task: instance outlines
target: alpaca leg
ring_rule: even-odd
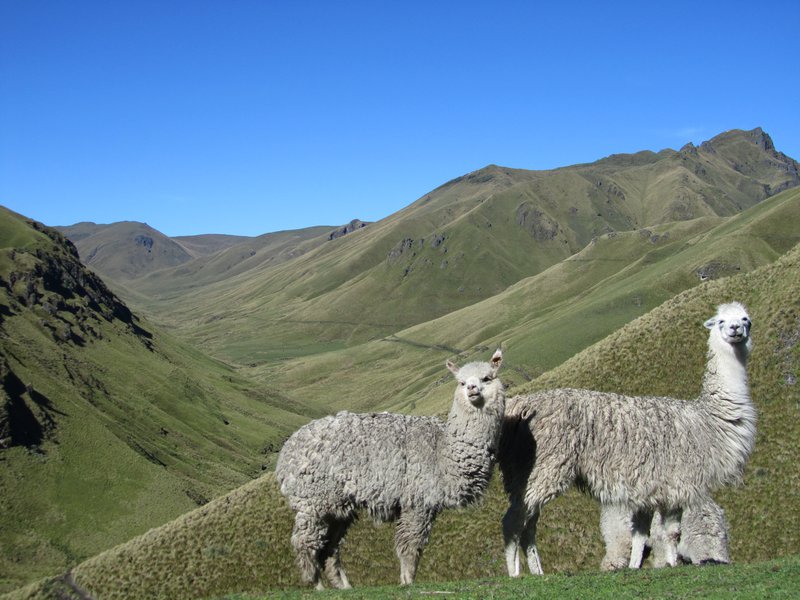
[[[607,504],[603,503],[601,507],[600,527],[605,547],[605,554],[601,562],[600,569],[606,571],[615,571],[627,567],[630,561],[631,551],[632,523],[632,510],[625,504]]]
[[[295,551],[298,565],[300,569],[302,581],[313,585],[319,590],[324,589],[320,576],[322,567],[320,559],[320,553],[324,548],[328,532],[328,527],[324,520],[308,513],[298,512],[296,516],[295,523],[291,539],[291,543]]]
[[[543,571],[536,543],[536,533],[539,514],[539,510],[537,507],[529,516],[527,521],[524,526],[520,540],[521,545],[525,552],[529,569],[532,575],[542,575]]]
[[[435,514],[427,511],[423,511],[403,510],[398,520],[395,536],[396,553],[400,561],[400,585],[408,585],[413,583],[421,556],[430,534]]]
[[[682,511],[680,508],[667,511],[662,511],[663,517],[663,542],[665,563],[671,566],[675,566],[678,562],[678,544],[680,539]]]
[[[667,546],[663,515],[660,511],[655,511],[651,526],[652,557],[654,568],[661,568],[668,566],[667,555]]]
[[[650,525],[653,515],[652,511],[638,510],[632,515],[631,530],[631,551],[629,564],[629,568],[634,569],[640,569],[642,562],[646,543],[649,536]]]
[[[508,509],[502,520],[502,524],[505,548],[505,555],[508,573],[512,577],[518,577],[520,574],[520,545],[522,533],[525,526],[527,511],[522,501],[517,498],[512,498]]]
[[[335,588],[342,589],[349,589],[353,586],[350,585],[343,567],[340,560],[340,553],[341,543],[349,527],[353,522],[352,518],[343,520],[336,520],[332,522],[329,528],[329,535],[325,546],[321,554],[321,561],[325,566],[325,573],[329,581]]]

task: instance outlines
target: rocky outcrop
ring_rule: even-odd
[[[370,223],[363,222],[358,219],[354,219],[347,224],[332,231],[328,236],[328,240],[333,240],[339,238],[359,229],[366,227]]]
[[[559,230],[559,224],[548,216],[543,212],[527,202],[525,202],[518,206],[516,213],[516,223],[531,234],[538,241],[550,241],[557,237]]]
[[[79,258],[75,246],[59,232],[30,220],[30,225],[50,238],[53,242],[52,246],[36,248],[32,250],[15,248],[4,250],[13,265],[6,278],[0,276],[0,287],[5,288],[9,302],[6,310],[11,314],[28,309],[37,313],[44,328],[49,330],[56,340],[81,344],[88,338],[101,339],[100,328],[95,325],[100,319],[110,322],[117,321],[131,330],[149,347],[151,334],[140,327],[137,319],[126,305],[112,292],[98,276],[84,267]]]

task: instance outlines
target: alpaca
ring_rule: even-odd
[[[699,503],[684,509],[681,520],[680,540],[677,548],[679,561],[698,565],[707,564],[725,564],[730,562],[728,545],[729,535],[729,527],[722,508],[709,497]],[[616,570],[629,566],[631,559],[633,516],[627,506],[616,504],[602,505],[600,525],[607,552],[601,562],[601,570]],[[662,567],[668,564],[665,549],[664,538],[666,534],[660,512],[656,512],[650,525],[650,535],[647,545],[651,548],[654,568]],[[633,557],[634,561],[641,563],[643,557]]]
[[[718,487],[739,482],[754,444],[756,412],[750,400],[746,365],[752,342],[750,336],[751,321],[744,307],[739,302],[720,305],[715,316],[705,322],[709,332],[707,366],[699,399],[692,401],[644,396],[633,397],[587,390],[565,389],[550,390],[510,399],[503,428],[499,460],[510,505],[502,521],[508,574],[518,577],[521,545],[533,574],[543,573],[535,539],[538,518],[542,507],[574,484],[605,504],[624,504],[632,515],[631,568],[639,566],[653,512],[658,509],[663,517],[665,563],[675,566],[682,510],[706,497]]]
[[[396,520],[395,547],[400,563],[400,583],[412,584],[435,517],[445,508],[472,505],[484,495],[495,461],[505,406],[504,387],[496,375],[502,363],[502,353],[498,349],[489,362],[473,362],[459,368],[449,360],[446,365],[458,382],[446,424],[437,418],[383,413],[359,414],[343,412],[311,422],[294,433],[282,447],[276,467],[276,477],[296,516],[291,542],[304,580],[322,590],[321,574],[323,570],[333,587],[351,587],[339,558],[341,543],[359,508],[365,508],[376,521]]]
[[[709,498],[703,503],[689,507],[685,512],[681,522],[681,536],[677,549],[680,560],[696,565],[711,564],[726,564],[730,562],[729,547],[729,526],[722,508]],[[656,552],[654,565],[658,567],[667,564],[666,557],[662,553]],[[657,545],[660,538],[657,528],[655,538]],[[658,524],[655,520],[653,526]]]

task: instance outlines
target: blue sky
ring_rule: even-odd
[[[250,235],[321,224],[337,225],[353,219],[376,220],[398,211],[443,182],[491,163],[518,168],[543,169],[596,160],[613,153],[680,147],[688,141],[698,143],[728,129],[764,127],[780,150],[800,161],[800,4],[796,0],[748,2],[489,2],[193,0],[128,1],[0,0],[0,204],[50,225],[128,220],[146,222],[169,236],[214,233]]]

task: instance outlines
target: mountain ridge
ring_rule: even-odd
[[[195,270],[180,267],[165,269],[131,281],[115,280],[116,290],[151,317],[220,359],[237,364],[251,364],[260,338],[271,339],[291,357],[361,343],[430,320],[497,294],[521,279],[535,275],[581,250],[597,236],[704,217],[729,217],[753,206],[779,190],[800,185],[797,162],[776,151],[769,136],[759,128],[749,131],[731,130],[689,149],[613,155],[595,162],[545,171],[532,171],[491,165],[448,181],[399,211],[337,240],[305,240],[278,260],[237,260],[235,268],[216,270],[214,276],[199,281]],[[232,328],[246,330],[234,340],[227,334]],[[215,314],[213,323],[197,318],[196,314]]]
[[[692,311],[705,310],[718,290],[735,290],[761,314],[780,311],[792,316],[797,299],[796,252],[778,263],[800,240],[800,188],[768,194],[796,177],[796,163],[788,159],[758,171],[760,160],[770,161],[770,142],[757,132],[733,132],[705,149],[611,156],[605,164],[537,172],[490,166],[450,181],[389,217],[331,239],[331,228],[281,232],[244,240],[195,239],[203,256],[132,278],[107,279],[106,293],[82,289],[59,271],[61,254],[70,255],[77,281],[101,280],[78,264],[64,237],[9,211],[0,211],[0,407],[18,420],[11,436],[7,417],[0,414],[1,469],[3,550],[0,556],[0,589],[75,566],[96,552],[166,522],[268,470],[284,437],[309,419],[340,409],[435,414],[444,412],[453,388],[442,363],[484,358],[497,346],[504,347],[504,379],[511,393],[528,388],[570,358],[674,297],[695,298]],[[181,538],[209,541],[193,555],[230,566],[232,579],[253,576],[238,571],[235,544],[212,542],[259,529],[248,517],[243,531],[181,532]],[[757,362],[756,390],[771,385],[773,370],[783,382],[796,366],[792,333],[778,335],[773,322],[761,343],[767,349],[783,344],[774,362]],[[456,517],[454,529],[431,544],[432,557],[452,556],[453,531],[469,531],[491,546],[496,541],[482,517]],[[287,542],[283,521],[264,524],[273,532],[247,546],[260,561]],[[157,557],[146,547],[135,563],[153,567],[145,579],[173,581],[170,571],[182,568]],[[114,577],[122,567],[104,557],[75,572],[77,578]],[[586,502],[559,511],[559,524],[585,522]],[[573,552],[579,565],[592,564],[597,539]],[[660,372],[659,386],[692,383],[680,373]],[[785,460],[764,459],[758,468],[785,470]],[[626,330],[624,346],[642,343],[635,330]],[[765,297],[770,289],[781,297],[778,308]],[[677,205],[685,219],[668,220]],[[734,494],[737,515],[747,514]],[[498,494],[488,503],[495,508],[503,503]],[[772,416],[767,435],[779,430]],[[169,526],[159,543],[170,544]],[[288,571],[277,576],[295,585]],[[741,281],[758,282],[749,291]],[[761,280],[749,273],[772,273]]]

